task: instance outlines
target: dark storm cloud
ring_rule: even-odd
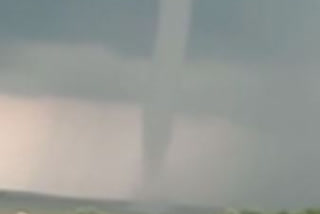
[[[240,1],[226,0],[200,0],[194,2],[192,26],[189,48],[189,54],[195,57],[209,57],[223,57],[244,58],[248,60],[263,60],[273,56],[274,58],[294,52],[306,50],[306,43],[310,44],[310,39],[314,42],[319,34],[317,22],[319,6],[318,2],[310,0],[304,1],[295,0],[269,1],[262,1],[244,0]],[[157,7],[157,0],[146,0],[124,1],[111,0],[107,1],[99,0],[90,1],[80,0],[56,1],[44,0],[16,1],[2,0],[0,11],[1,16],[0,23],[1,29],[0,33],[2,40],[8,41],[17,40],[35,40],[71,42],[77,41],[84,42],[97,42],[126,53],[147,55],[152,53],[154,40],[156,33],[156,20],[158,16]],[[306,36],[306,30],[311,34]],[[309,37],[307,42],[305,36]]]
[[[124,1],[110,0],[106,1],[100,0],[89,1],[83,0],[72,0],[62,1],[40,0],[20,1],[0,0],[0,17],[0,35],[2,39],[8,42],[17,40],[47,41],[52,42],[56,41],[67,42],[101,43],[123,53],[130,54],[147,55],[151,53],[152,49],[152,45],[155,33],[155,24],[157,13],[155,0],[146,0]]]
[[[310,0],[305,1],[293,0],[283,0],[279,1],[273,0],[267,1],[257,0],[259,1],[249,0],[236,1],[228,0],[224,1],[214,0],[202,0],[194,2],[194,10],[193,27],[191,35],[190,55],[204,57],[210,56],[216,57],[259,62],[274,60],[282,60],[289,54],[297,53],[297,57],[303,57],[304,52],[309,50],[311,43],[313,45],[319,35],[319,27],[316,20],[318,20],[319,2]],[[307,43],[309,44],[306,50]]]

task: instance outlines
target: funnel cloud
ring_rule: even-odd
[[[155,65],[150,76],[150,90],[144,108],[143,132],[144,156],[146,190],[141,190],[149,192],[152,185],[156,185],[155,180],[159,177],[163,163],[165,159],[172,136],[172,132],[174,120],[175,102],[177,98],[177,90],[179,87],[179,69],[182,65],[184,60],[191,16],[191,9],[192,1],[171,1],[166,0],[160,1],[158,29],[155,45],[155,51],[153,59]],[[145,197],[149,198],[153,196],[148,194]]]

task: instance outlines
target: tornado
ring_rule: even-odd
[[[151,189],[156,178],[158,178],[162,170],[167,152],[170,144],[172,133],[174,120],[175,104],[177,101],[177,96],[181,69],[185,56],[187,42],[190,23],[192,0],[159,0],[159,7],[158,30],[154,48],[153,61],[153,69],[150,73],[150,78],[147,97],[144,108],[143,119],[143,139],[144,157],[143,161],[144,167],[144,185]]]

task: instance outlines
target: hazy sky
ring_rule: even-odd
[[[318,131],[320,115],[318,60],[320,49],[319,2],[315,0],[194,0],[185,64],[181,67],[181,80],[183,91],[179,97],[173,143],[167,158],[166,172],[160,186],[164,195],[175,199],[230,206],[285,207],[296,207],[316,204],[320,197],[319,176],[317,168],[320,148]],[[60,1],[32,0],[26,1],[0,0],[0,113],[4,119],[0,120],[0,187],[36,190],[74,195],[108,197],[124,197],[133,196],[139,182],[141,151],[141,106],[138,101],[143,97],[146,75],[152,67],[152,57],[156,35],[158,12],[158,1],[154,0],[68,0]]]

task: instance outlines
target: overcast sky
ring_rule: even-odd
[[[320,28],[319,23],[320,2],[313,0],[194,0],[192,18],[184,63],[181,69],[183,96],[178,103],[181,107],[177,116],[173,142],[168,155],[165,177],[160,185],[164,195],[175,199],[230,206],[242,206],[274,208],[307,206],[317,204],[320,194],[320,174],[317,165],[320,160],[319,127],[320,103],[319,84]],[[55,1],[43,0],[18,1],[14,0],[0,0],[0,112],[1,116],[0,127],[0,187],[32,190],[84,196],[111,197],[131,197],[138,186],[141,156],[141,106],[138,98],[131,98],[144,92],[145,75],[151,68],[159,13],[158,0],[59,0]]]

